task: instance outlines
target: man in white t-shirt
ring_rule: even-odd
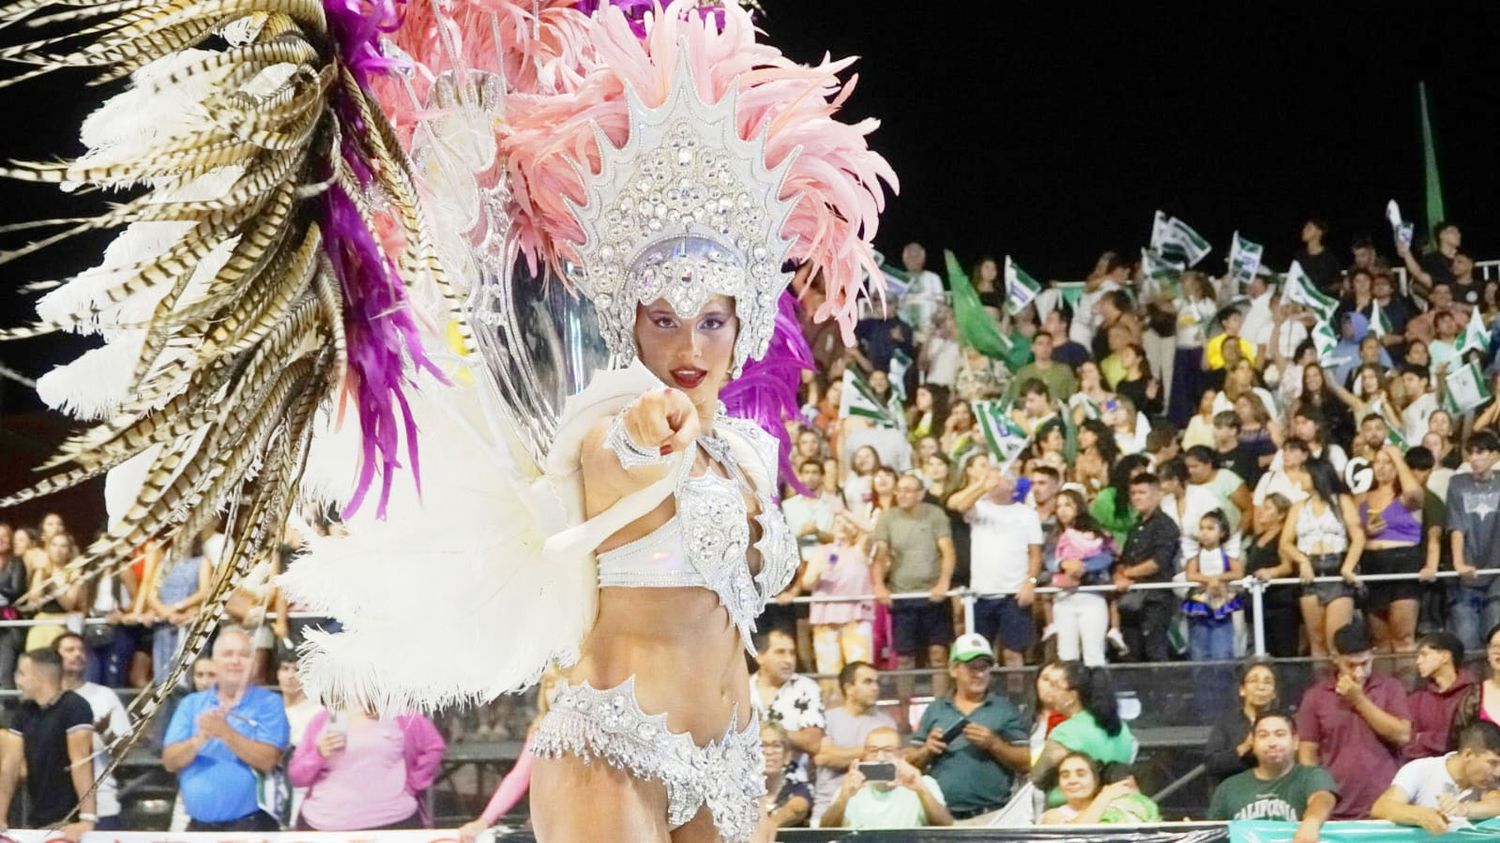
[[[1036,628],[1031,609],[1036,579],[1041,574],[1044,539],[1040,519],[1035,509],[1015,501],[1017,478],[991,467],[986,479],[987,492],[964,513],[971,527],[971,588],[982,596],[975,603],[974,614],[975,632],[997,644],[1006,667],[1021,667],[1024,663],[1023,653],[1035,642]]]
[[[908,275],[908,286],[898,305],[898,316],[910,325],[919,339],[924,339],[932,326],[934,313],[945,304],[945,294],[942,282],[938,275],[925,269],[927,254],[925,248],[918,242],[907,243],[902,252],[902,263]]]
[[[1437,399],[1429,388],[1430,380],[1427,367],[1409,363],[1405,363],[1400,366],[1402,384],[1405,389],[1408,404],[1401,411],[1405,440],[1410,443],[1419,443],[1427,433],[1429,418],[1439,407]]]
[[[1069,330],[1069,339],[1086,348],[1091,348],[1096,331],[1103,323],[1102,315],[1097,312],[1097,304],[1108,292],[1121,289],[1129,282],[1131,263],[1118,255],[1110,255],[1104,273],[1085,282],[1085,287],[1075,307]]]
[[[1463,730],[1458,737],[1458,751],[1441,756],[1418,759],[1405,764],[1397,773],[1390,787],[1377,800],[1370,811],[1373,818],[1421,828],[1434,835],[1446,833],[1452,824],[1500,816],[1500,726],[1479,720]]]
[[[122,830],[118,785],[113,775],[107,778],[99,779],[110,758],[109,750],[112,741],[129,733],[131,728],[128,715],[119,697],[113,690],[85,680],[88,662],[88,651],[83,637],[72,631],[57,637],[52,646],[62,663],[62,690],[75,692],[87,702],[92,711],[95,778],[98,782],[96,794],[97,831]]]
[[[798,480],[810,494],[804,494],[793,489],[782,502],[782,510],[788,526],[803,552],[812,547],[833,542],[833,525],[837,507],[837,498],[823,490],[824,470],[822,461],[817,459],[805,459],[796,468]]]

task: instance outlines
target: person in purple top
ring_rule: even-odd
[[[1373,650],[1368,632],[1362,624],[1352,623],[1337,630],[1332,637],[1335,671],[1326,675],[1306,690],[1297,716],[1298,762],[1305,765],[1320,765],[1329,771],[1337,782],[1340,799],[1333,819],[1366,819],[1371,808],[1399,769],[1401,748],[1412,738],[1412,726],[1405,689],[1397,679],[1372,674]]]

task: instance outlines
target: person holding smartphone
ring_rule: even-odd
[[[1003,807],[1009,799],[1017,776],[1025,774],[1030,768],[1029,727],[1013,702],[990,688],[995,659],[993,645],[981,635],[970,633],[959,637],[950,650],[949,672],[954,690],[951,694],[936,699],[927,707],[913,737],[923,743],[907,751],[906,761],[931,775],[942,787],[949,810],[956,819],[965,819]]]
[[[859,829],[895,829],[953,825],[954,818],[946,805],[942,789],[937,781],[901,758],[901,739],[895,728],[881,727],[871,731],[866,738],[861,760],[850,768],[836,798],[819,820],[819,828],[845,827]]]

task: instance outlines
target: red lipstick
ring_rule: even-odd
[[[695,388],[703,382],[707,374],[706,370],[693,368],[672,369],[670,373],[677,387],[687,390]]]

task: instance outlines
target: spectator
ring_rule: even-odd
[[[865,542],[852,518],[842,511],[833,519],[834,542],[816,546],[806,553],[806,569],[801,581],[803,589],[818,598],[850,597],[871,594],[873,589],[869,558]],[[867,601],[814,602],[809,609],[816,669],[819,674],[838,674],[848,664],[871,661],[874,652],[873,633],[874,603]]]
[[[931,334],[921,346],[918,353],[918,365],[923,377],[923,384],[940,387],[950,390],[955,386],[963,349],[957,337],[957,326],[951,310],[943,307],[934,315]]]
[[[1359,496],[1359,514],[1368,536],[1359,569],[1367,575],[1420,573],[1425,560],[1422,514],[1427,492],[1408,466],[1400,450],[1385,442],[1372,460],[1374,483],[1369,491]],[[1415,648],[1421,583],[1414,580],[1373,583],[1367,585],[1368,597],[1365,604],[1378,653],[1411,653]]]
[[[941,433],[947,412],[946,390],[931,383],[924,383],[916,388],[914,398],[906,414],[908,440],[915,444],[926,438],[935,436]],[[929,454],[919,453],[917,462],[925,461]]]
[[[282,698],[285,715],[289,725],[290,750],[295,752],[308,730],[308,726],[316,715],[323,712],[324,708],[305,694],[298,668],[299,659],[298,652],[294,648],[281,647],[277,667],[277,682]],[[295,826],[300,815],[300,807],[306,796],[306,787],[293,785],[290,821]]]
[[[101,831],[126,830],[120,818],[121,806],[118,794],[118,785],[113,775],[102,777],[115,741],[131,733],[130,719],[118,695],[110,688],[85,680],[88,668],[89,653],[82,636],[69,631],[52,642],[62,668],[62,688],[83,698],[90,708],[93,733],[91,752],[94,757],[94,779],[98,782],[95,794],[97,819],[95,829]]]
[[[1036,629],[1031,610],[1035,587],[1042,568],[1043,536],[1039,516],[1034,508],[1016,501],[1016,477],[993,467],[987,471],[984,495],[973,502],[967,513],[971,528],[971,589],[981,595],[974,605],[974,632],[999,644],[1004,665],[1011,668],[1024,666],[1024,654],[1036,641]]]
[[[1088,348],[1070,339],[1070,323],[1069,316],[1061,306],[1050,310],[1043,316],[1040,333],[1046,333],[1052,338],[1053,344],[1052,358],[1077,372],[1083,364],[1091,359]]]
[[[911,359],[915,359],[912,330],[907,323],[897,316],[895,310],[886,310],[884,316],[872,313],[859,320],[855,327],[855,335],[859,344],[848,349],[848,356],[863,369],[865,374],[878,370],[888,372],[892,358],[898,351],[905,354]]]
[[[189,695],[176,708],[166,734],[162,762],[167,771],[177,774],[186,810],[190,816],[189,831],[278,831],[279,822],[258,807],[256,773],[269,773],[277,767],[282,752],[289,744],[289,728],[281,700],[273,693],[250,683],[253,649],[249,634],[231,625],[221,630],[212,648],[216,679],[214,688]]]
[[[1453,821],[1489,819],[1500,815],[1500,727],[1488,722],[1480,722],[1469,726],[1458,735],[1458,751],[1410,761],[1398,771],[1390,785],[1370,809],[1372,818],[1420,828],[1433,835],[1445,834]]]
[[[1457,225],[1444,221],[1435,224],[1433,234],[1433,247],[1418,259],[1412,254],[1409,244],[1397,241],[1396,250],[1419,289],[1429,289],[1438,284],[1451,284],[1456,280],[1453,263],[1461,247],[1461,232]]]
[[[1439,409],[1436,395],[1429,390],[1430,376],[1427,367],[1404,362],[1401,367],[1401,380],[1406,396],[1406,403],[1401,411],[1405,439],[1410,442],[1419,442],[1426,433],[1431,415]]]
[[[1447,525],[1449,529],[1453,569],[1461,576],[1453,583],[1450,599],[1451,628],[1469,650],[1481,648],[1480,630],[1500,624],[1500,576],[1477,577],[1475,571],[1500,567],[1500,479],[1492,469],[1500,452],[1500,437],[1492,430],[1478,430],[1470,438],[1465,449],[1470,473],[1453,475],[1446,495]]]
[[[898,310],[903,320],[922,331],[931,323],[934,316],[944,304],[945,298],[943,283],[938,275],[926,269],[927,252],[920,243],[910,242],[902,249],[901,260],[907,274],[907,288],[898,305]]]
[[[760,729],[761,744],[765,759],[764,771],[766,787],[765,806],[766,821],[761,830],[764,834],[763,840],[774,841],[777,829],[806,825],[812,809],[812,795],[808,784],[804,782],[791,782],[786,779],[787,762],[791,749],[784,730],[774,723],[762,722]]]
[[[923,487],[919,478],[910,475],[899,478],[896,491],[896,507],[881,514],[873,535],[875,543],[874,593],[879,601],[891,609],[896,650],[901,669],[909,670],[916,666],[918,656],[925,654],[927,667],[935,667],[944,663],[947,646],[953,637],[947,593],[951,586],[956,560],[955,550],[947,517],[941,508],[922,501]],[[928,599],[905,600],[893,604],[891,592],[927,592]],[[946,690],[939,678],[934,677],[934,695]]]
[[[1115,552],[1111,536],[1096,523],[1085,507],[1083,495],[1075,489],[1065,489],[1057,494],[1056,519],[1058,531],[1051,562],[1052,585],[1064,589],[1107,583]],[[1053,623],[1059,661],[1074,661],[1080,658],[1090,667],[1102,667],[1106,663],[1105,643],[1111,630],[1108,604],[1105,596],[1099,592],[1066,591],[1055,596],[1052,602]]]
[[[52,649],[30,650],[20,657],[15,680],[22,700],[10,727],[0,741],[0,821],[8,816],[17,783],[24,778],[30,809],[27,824],[38,829],[58,825],[78,810],[77,819],[63,828],[64,836],[75,843],[98,823],[94,785],[94,765],[89,761],[93,751],[93,717],[88,703],[80,695],[64,689],[62,662]]]
[[[1406,694],[1399,681],[1372,673],[1373,653],[1368,633],[1362,625],[1350,624],[1333,633],[1334,669],[1307,689],[1297,715],[1298,762],[1310,766],[1320,764],[1330,772],[1337,783],[1340,800],[1334,819],[1361,819],[1368,815],[1371,806],[1398,769],[1400,749],[1411,739],[1412,728]]]
[[[415,829],[431,825],[423,816],[420,799],[437,777],[445,746],[435,726],[420,713],[384,718],[370,711],[349,707],[317,713],[307,727],[287,768],[293,786],[308,789],[298,819],[299,831],[349,831],[383,829]]]
[[[1255,486],[1274,457],[1275,447],[1263,454],[1256,440],[1241,441],[1241,434],[1243,425],[1237,413],[1232,410],[1213,414],[1212,423],[1212,454],[1215,465],[1221,469],[1227,469],[1243,479],[1248,485]]]
[[[949,666],[955,689],[951,695],[934,699],[923,714],[915,734],[923,738],[923,743],[908,754],[907,760],[917,768],[928,772],[936,781],[954,819],[966,819],[1004,806],[1010,797],[1016,774],[1025,774],[1029,767],[1028,728],[1018,709],[1007,698],[991,690],[991,673],[994,663],[992,644],[981,636],[971,633],[960,637],[953,645]],[[947,743],[942,736],[962,724],[962,729]]]
[[[1242,666],[1239,672],[1238,693],[1241,706],[1226,711],[1213,726],[1206,745],[1204,763],[1207,774],[1215,783],[1254,768],[1258,764],[1254,751],[1255,731],[1254,726],[1261,715],[1279,709],[1278,683],[1275,671],[1271,664],[1264,662],[1252,662]]]
[[[14,547],[13,536],[20,535],[20,531],[14,531],[9,524],[0,523],[0,620],[12,621],[22,619],[19,606],[29,588],[29,572],[25,561]],[[0,688],[13,689],[16,663],[25,637],[25,629],[18,627],[2,627],[0,631]]]
[[[1083,753],[1072,752],[1063,757],[1058,766],[1058,788],[1064,800],[1063,804],[1045,811],[1037,822],[1042,825],[1069,824],[1079,825],[1152,823],[1161,821],[1160,811],[1154,802],[1140,793],[1138,786],[1126,767],[1111,765],[1112,771],[1119,770],[1110,782],[1098,763]]]
[[[1469,693],[1479,693],[1474,676],[1463,665],[1463,645],[1455,636],[1445,631],[1425,635],[1418,644],[1416,663],[1422,685],[1411,694],[1409,702],[1412,725],[1412,738],[1402,749],[1403,759],[1409,760],[1440,755],[1449,750],[1455,718],[1464,699]]]
[[[77,548],[71,536],[58,531],[45,540],[45,554],[38,565],[32,570],[29,589],[23,603],[39,605],[33,619],[61,621],[71,614],[82,610],[85,600],[85,585],[80,581],[67,585],[66,567],[77,555]],[[28,630],[25,643],[26,652],[49,648],[54,640],[67,630],[61,624],[36,624]]]
[[[554,666],[543,673],[536,690],[536,713],[528,729],[525,742],[514,766],[505,774],[480,817],[461,826],[459,830],[460,843],[471,843],[487,829],[493,826],[514,808],[526,794],[529,788],[530,774],[534,758],[532,751],[535,729],[549,711],[554,688],[562,673]]]
[[[804,554],[815,545],[833,542],[833,528],[834,514],[838,506],[834,498],[823,491],[823,466],[821,460],[814,458],[802,460],[797,469],[798,481],[802,484],[803,490],[793,489],[783,498],[782,509],[791,530]]]
[[[755,634],[757,670],[753,682],[765,720],[780,726],[785,732],[792,749],[787,762],[787,782],[810,783],[809,758],[818,752],[825,734],[825,721],[820,688],[813,679],[795,674],[795,641],[785,629],[773,629]]]
[[[1131,529],[1114,570],[1114,584],[1124,594],[1120,599],[1121,628],[1132,659],[1156,662],[1168,661],[1171,655],[1167,635],[1175,607],[1172,592],[1161,589],[1133,589],[1137,584],[1170,582],[1178,569],[1176,564],[1180,550],[1180,531],[1171,518],[1160,510],[1161,494],[1160,483],[1154,475],[1145,472],[1130,481],[1130,504],[1140,514],[1140,521]]]
[[[1280,555],[1280,541],[1286,517],[1292,505],[1287,498],[1278,493],[1270,493],[1258,504],[1255,511],[1254,531],[1244,544],[1245,573],[1263,581],[1292,577],[1297,570],[1292,560]],[[1262,599],[1263,620],[1260,625],[1264,633],[1267,654],[1276,658],[1292,658],[1298,656],[1302,637],[1298,585],[1273,585],[1267,587]],[[1247,623],[1255,623],[1253,601],[1246,616]]]
[[[1249,518],[1253,504],[1252,495],[1243,478],[1232,471],[1218,466],[1217,456],[1211,448],[1204,446],[1196,446],[1185,451],[1184,460],[1191,485],[1205,488],[1213,493],[1218,502],[1217,508],[1223,512],[1228,520],[1231,534],[1240,533],[1240,526]]]
[[[1072,367],[1054,358],[1054,337],[1050,332],[1043,331],[1038,333],[1032,342],[1031,349],[1035,360],[1017,370],[1012,383],[1020,386],[1033,378],[1046,386],[1047,395],[1061,399],[1071,396],[1078,388],[1077,378]]]
[[[815,780],[813,816],[820,817],[836,797],[845,774],[851,765],[863,756],[865,740],[871,731],[879,727],[895,728],[896,724],[890,717],[876,709],[879,696],[879,674],[873,666],[865,662],[851,662],[840,671],[838,681],[842,704],[826,711],[826,734],[814,759],[817,768]]]
[[[1338,260],[1332,251],[1323,244],[1328,231],[1328,225],[1322,218],[1312,217],[1305,222],[1301,232],[1301,244],[1293,258],[1300,266],[1310,281],[1321,290],[1328,291],[1341,279],[1341,271]]]
[[[1193,413],[1196,400],[1203,391],[1203,358],[1208,326],[1217,312],[1217,306],[1202,274],[1194,272],[1183,276],[1181,300],[1175,302],[1175,350],[1169,366],[1164,366],[1163,377],[1169,397],[1167,415],[1177,425],[1186,426]]]
[[[922,775],[916,767],[901,758],[900,735],[894,728],[881,727],[873,730],[866,738],[860,763],[850,768],[843,780],[837,796],[819,821],[820,828],[846,827],[858,829],[899,829],[952,825],[956,815],[945,805],[945,796],[938,780],[928,775]],[[878,771],[892,775],[890,781],[870,781],[866,776]]]
[[[87,604],[88,620],[83,633],[89,652],[87,680],[110,688],[123,687],[126,683],[138,642],[139,620],[133,609],[136,604],[136,594],[140,584],[131,568],[126,568],[118,574],[108,571],[93,582]]]
[[[1101,668],[1088,668],[1077,662],[1055,662],[1045,667],[1038,681],[1038,688],[1046,690],[1045,698],[1052,709],[1067,718],[1051,731],[1031,772],[1031,781],[1039,786],[1047,786],[1053,783],[1058,765],[1069,752],[1079,752],[1101,764],[1135,762],[1137,743],[1129,728],[1120,718],[1117,699],[1107,671]],[[1048,804],[1053,807],[1062,803],[1061,792],[1054,788],[1048,793]]]
[[[149,556],[142,587],[145,591],[147,612],[159,620],[152,631],[153,680],[159,682],[164,679],[182,646],[182,637],[208,592],[213,576],[213,566],[204,549],[204,536],[193,538],[184,558],[168,565],[159,554]]]
[[[1296,843],[1318,843],[1322,826],[1333,813],[1340,794],[1339,786],[1326,769],[1298,761],[1298,728],[1293,716],[1282,712],[1268,711],[1257,716],[1253,730],[1252,750],[1255,761],[1254,767],[1224,780],[1214,791],[1209,816],[1219,820],[1278,820],[1300,824],[1292,840]]]
[[[1326,460],[1312,460],[1306,466],[1312,492],[1306,500],[1294,503],[1287,517],[1280,544],[1282,556],[1296,562],[1304,584],[1301,606],[1313,657],[1321,657],[1327,653],[1327,646],[1334,632],[1345,627],[1353,619],[1356,572],[1365,537],[1354,502],[1345,492],[1333,468]],[[1344,582],[1313,583],[1314,577],[1342,576]]]
[[[1184,602],[1184,611],[1188,620],[1189,658],[1193,661],[1223,661],[1234,658],[1235,640],[1235,617],[1242,604],[1238,594],[1231,591],[1231,583],[1243,577],[1243,564],[1238,552],[1231,553],[1226,544],[1231,536],[1228,523],[1222,511],[1215,509],[1203,515],[1198,524],[1199,552],[1186,559],[1186,580],[1199,586]]]

